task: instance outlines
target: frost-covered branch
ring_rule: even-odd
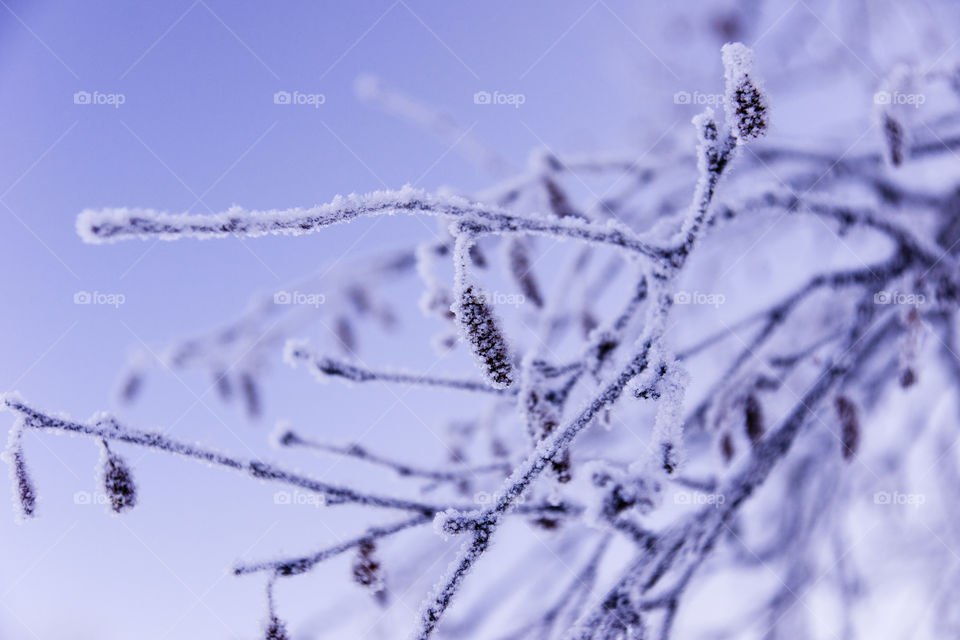
[[[158,432],[136,430],[121,425],[112,419],[99,418],[90,423],[83,423],[53,416],[34,409],[16,396],[6,395],[3,400],[5,407],[21,416],[23,429],[49,430],[86,436],[99,440],[120,442],[148,448],[193,459],[217,466],[228,468],[261,480],[269,480],[293,486],[323,496],[327,505],[350,503],[374,507],[410,511],[422,514],[434,514],[449,509],[452,505],[437,505],[363,492],[316,480],[261,460],[248,460],[228,455],[206,448],[172,439]],[[22,451],[14,460],[19,462],[17,468],[22,469]],[[544,507],[543,512],[558,512],[558,507]]]
[[[308,345],[300,341],[290,341],[284,351],[286,361],[295,367],[298,362],[307,362],[320,378],[342,378],[355,383],[372,382],[381,382],[451,389],[503,395],[515,395],[516,391],[494,387],[475,381],[445,378],[398,371],[376,371],[320,355],[310,350]]]
[[[515,215],[497,207],[471,202],[461,197],[433,195],[408,186],[396,191],[380,191],[361,196],[339,196],[329,203],[306,209],[298,208],[284,210],[250,211],[235,206],[222,213],[206,215],[172,214],[146,209],[112,209],[83,211],[77,218],[77,232],[88,243],[102,243],[134,238],[173,240],[184,238],[255,237],[271,234],[300,235],[365,217],[403,213],[448,216],[457,220],[458,224],[477,233],[529,233],[609,245],[657,259],[669,257],[669,250],[646,243],[625,227],[579,223]]]
[[[371,527],[358,537],[340,543],[306,556],[251,564],[241,564],[236,566],[233,571],[235,575],[243,575],[261,572],[271,572],[280,577],[295,576],[311,570],[318,564],[326,560],[356,548],[365,543],[393,535],[402,531],[428,523],[431,519],[429,515],[419,515],[387,525]]]
[[[321,452],[352,458],[390,469],[400,476],[431,480],[437,482],[461,482],[482,474],[499,473],[506,475],[511,469],[507,463],[492,463],[448,469],[421,469],[404,462],[394,460],[372,453],[358,444],[338,445],[328,444],[304,437],[288,429],[284,429],[276,438],[278,444],[287,447],[302,447]]]

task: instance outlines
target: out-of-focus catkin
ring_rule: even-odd
[[[102,444],[102,451],[100,472],[103,488],[111,510],[118,514],[133,508],[137,502],[137,490],[130,467],[122,457],[111,451],[105,440]]]

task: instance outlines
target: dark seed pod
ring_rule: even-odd
[[[762,408],[758,400],[755,395],[751,393],[746,396],[744,403],[745,429],[752,445],[756,446],[762,438],[764,434],[764,429]]]
[[[142,374],[138,371],[131,371],[126,377],[121,387],[120,394],[120,401],[125,404],[133,403],[139,395],[142,388],[143,378]]]
[[[530,300],[537,308],[542,308],[544,303],[538,284],[532,272],[532,266],[527,245],[522,239],[514,239],[508,243],[508,261],[510,272],[517,283],[526,299]]]
[[[458,299],[451,308],[455,315],[460,326],[461,332],[470,345],[476,359],[489,383],[498,388],[508,388],[513,382],[513,367],[506,342],[501,332],[496,319],[489,305],[486,293],[475,285],[467,285],[459,292]]]
[[[907,388],[911,386],[915,383],[917,378],[915,372],[913,368],[907,367],[902,370],[900,374],[899,381],[901,388]]]
[[[14,426],[10,434],[10,438],[7,450],[3,455],[3,459],[10,467],[13,481],[16,515],[16,520],[20,522],[35,516],[35,512],[37,499],[32,480],[26,466],[23,449],[21,444],[22,426],[19,424]]]
[[[214,372],[214,381],[217,392],[221,399],[225,401],[229,400],[232,395],[232,388],[231,381],[226,372],[222,371]]]
[[[372,540],[365,540],[357,546],[357,553],[352,566],[352,571],[355,582],[375,593],[385,590],[380,561],[375,557],[376,545]]]
[[[334,332],[340,346],[346,354],[354,354],[357,345],[355,333],[352,325],[347,317],[341,315],[336,318],[334,328]]]
[[[240,376],[240,384],[246,412],[250,418],[255,418],[259,416],[261,410],[259,392],[258,386],[252,374],[245,372]]]
[[[468,253],[473,265],[480,269],[484,269],[489,265],[485,255],[476,243],[470,246]]]
[[[661,469],[668,474],[673,474],[679,466],[678,453],[675,446],[669,442],[665,442],[660,444],[661,462]]]
[[[843,459],[849,461],[855,456],[859,448],[860,430],[856,406],[851,399],[845,396],[837,396],[834,402],[837,415],[841,425],[841,439]]]
[[[724,464],[729,464],[732,460],[735,454],[735,448],[733,443],[733,439],[730,433],[724,433],[720,442],[720,449]]]
[[[369,314],[372,310],[373,306],[370,300],[369,295],[366,289],[358,285],[351,285],[346,292],[346,296],[356,312],[361,316]]]
[[[569,483],[572,479],[571,465],[569,451],[565,451],[559,460],[551,460],[551,470],[559,483]]]
[[[290,640],[286,630],[286,626],[277,616],[271,616],[266,631],[265,640]]]
[[[118,514],[135,507],[137,500],[137,493],[131,470],[124,459],[110,450],[105,440],[102,444],[103,448],[101,468],[103,487],[112,511]]]
[[[566,194],[557,183],[548,177],[544,177],[543,182],[544,186],[547,193],[549,206],[553,214],[559,218],[574,217],[583,217],[570,202]]]
[[[540,517],[531,521],[531,524],[543,530],[552,531],[559,529],[560,525],[560,521],[558,519],[546,517]]]
[[[901,122],[893,117],[888,113],[884,113],[881,117],[881,125],[887,152],[887,159],[892,166],[898,166],[903,163],[906,157],[907,149],[907,133],[905,128]]]

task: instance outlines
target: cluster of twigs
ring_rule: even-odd
[[[473,566],[482,561],[508,518],[522,519],[542,529],[575,531],[592,549],[569,583],[544,607],[528,607],[508,638],[668,638],[693,581],[719,552],[745,563],[786,556],[807,542],[817,518],[783,503],[775,541],[760,555],[746,549],[742,509],[779,466],[803,481],[812,465],[829,475],[855,460],[863,441],[862,416],[888,384],[915,385],[921,369],[919,342],[925,332],[936,331],[949,346],[960,285],[954,248],[956,197],[913,192],[886,177],[888,165],[954,152],[960,139],[932,142],[888,139],[888,154],[842,156],[760,144],[747,146],[768,131],[768,100],[752,72],[750,50],[729,44],[723,50],[726,79],[724,119],[708,111],[696,118],[698,177],[690,204],[682,205],[667,194],[660,210],[638,195],[690,167],[682,160],[643,167],[629,158],[569,159],[545,155],[531,173],[475,198],[407,189],[341,198],[310,209],[256,212],[235,208],[218,215],[170,215],[147,210],[86,211],[78,218],[78,231],[88,241],[303,234],[363,217],[394,213],[439,216],[447,226],[443,237],[384,260],[346,281],[333,304],[348,357],[329,357],[300,341],[286,342],[285,357],[324,378],[363,384],[417,385],[506,407],[525,436],[518,446],[494,427],[476,427],[496,442],[493,459],[480,459],[466,446],[455,463],[439,467],[398,460],[355,444],[330,444],[300,428],[283,428],[275,440],[283,447],[297,447],[377,465],[420,483],[425,494],[443,487],[463,496],[478,479],[500,480],[500,487],[481,505],[462,499],[410,499],[333,485],[268,462],[238,458],[102,418],[83,423],[57,417],[10,395],[4,404],[18,416],[8,453],[22,516],[35,515],[35,491],[24,461],[21,433],[28,429],[79,434],[103,443],[106,490],[117,513],[136,504],[131,471],[107,443],[124,443],[191,458],[314,493],[328,505],[357,504],[404,514],[322,549],[294,557],[237,565],[236,575],[263,574],[268,580],[268,638],[288,637],[271,595],[274,581],[311,571],[330,557],[352,553],[354,579],[385,601],[384,564],[378,545],[399,532],[432,524],[439,534],[463,538],[459,556],[424,602],[412,636],[424,640],[450,627],[451,638],[467,636],[464,624],[445,620]],[[676,307],[679,279],[708,231],[744,218],[800,213],[843,233],[855,229],[886,238],[889,254],[873,264],[819,273],[765,308],[682,349],[668,335]],[[390,324],[390,308],[374,291],[380,282],[417,269],[427,286],[423,311],[456,330],[473,354],[480,376],[453,378],[366,366],[350,356],[355,345],[349,315],[374,316]],[[255,407],[266,353],[311,319],[301,310],[262,304],[222,331],[173,347],[169,362],[208,369],[229,395],[231,379],[239,381],[249,407]],[[532,307],[540,337],[536,346],[521,351],[509,335],[481,281],[491,237],[504,244],[508,270]],[[626,403],[652,404],[657,409],[639,460],[625,466],[613,452],[578,455],[574,442],[595,423],[610,423],[616,409]],[[580,242],[553,298],[535,276],[530,235]],[[723,362],[722,372],[697,402],[685,409],[689,362],[713,358],[735,332],[753,330],[751,339]],[[565,189],[564,182],[585,175],[631,175],[629,189],[584,207]],[[656,521],[668,491],[693,489],[718,499],[666,521]],[[594,302],[623,269],[634,271],[620,311],[604,321]],[[619,537],[633,545],[633,558],[619,563],[617,579],[602,581],[601,567]],[[904,285],[924,298],[923,305],[876,304],[876,293]],[[934,222],[933,234],[900,223],[895,211],[905,205],[924,211]],[[788,600],[782,592],[763,605],[775,629]],[[593,260],[614,253],[595,280],[573,286]],[[568,335],[579,335],[576,357],[557,359],[554,348]],[[839,184],[864,186],[868,196],[846,203],[833,188]],[[450,259],[456,272],[452,288],[436,276],[436,263]],[[253,352],[237,373],[225,369],[226,353]],[[284,311],[288,316],[263,340],[265,318]],[[123,388],[127,398],[136,394],[142,373],[139,367]],[[769,421],[767,406],[789,403],[780,420]],[[726,181],[738,181],[735,196],[719,197]],[[767,172],[789,177],[771,190]],[[535,196],[547,206],[531,211],[525,203]],[[793,587],[809,580],[798,566]],[[585,494],[574,480],[582,478],[592,487]],[[464,621],[483,616],[468,610]],[[813,422],[834,427],[811,430]]]

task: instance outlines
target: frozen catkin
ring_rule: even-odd
[[[128,373],[123,382],[120,389],[119,395],[121,403],[128,404],[132,403],[139,397],[143,384],[143,373],[137,370]]]
[[[751,76],[753,63],[753,51],[741,43],[731,43],[724,46],[721,51],[725,74],[725,106],[727,122],[738,141],[743,142],[761,137],[766,134],[768,127],[768,104],[766,96],[755,78]]]
[[[901,166],[908,158],[912,139],[909,127],[915,111],[914,105],[901,100],[901,96],[915,96],[915,90],[913,73],[906,65],[898,65],[887,77],[881,90],[874,95],[874,101],[877,106],[877,117],[884,144],[884,158],[891,167]]]
[[[927,327],[922,318],[918,309],[914,307],[903,314],[902,323],[905,330],[900,342],[900,347],[898,356],[899,376],[899,383],[902,388],[908,388],[916,384],[918,376],[919,355],[922,348]]]
[[[525,238],[511,239],[507,244],[507,263],[512,276],[520,288],[526,300],[530,300],[538,309],[543,307],[543,298],[537,281],[532,271],[533,265],[530,259],[529,247]]]
[[[547,381],[544,370],[545,362],[532,361],[524,365],[524,381],[519,395],[520,409],[523,414],[531,444],[534,448],[543,440],[550,436],[559,425],[561,420],[560,407],[557,398],[559,394],[551,392],[547,385]],[[560,483],[568,483],[572,478],[571,462],[569,451],[565,451],[559,458],[550,460],[549,464],[550,474]]]
[[[276,616],[271,616],[268,622],[265,634],[265,640],[289,640],[290,637],[287,632],[285,624]]]
[[[546,175],[543,179],[543,184],[547,194],[549,210],[558,218],[565,218],[572,217],[581,218],[585,217],[574,206],[570,201],[566,194],[556,182]]]
[[[253,419],[259,417],[261,412],[259,388],[256,380],[250,372],[245,372],[240,375],[240,387],[244,402],[244,408],[249,418]]]
[[[857,452],[859,447],[860,435],[860,428],[856,406],[850,398],[841,394],[835,398],[834,405],[841,429],[841,442],[843,459],[848,461],[853,459]]]
[[[754,447],[762,440],[765,430],[762,406],[754,393],[749,393],[744,400],[744,418],[746,434]]]
[[[33,483],[26,466],[22,443],[22,435],[24,427],[22,420],[18,420],[10,432],[7,449],[1,457],[10,466],[14,496],[14,505],[16,513],[15,520],[19,523],[35,516],[37,498]]]
[[[101,482],[110,508],[114,513],[119,514],[133,508],[137,502],[137,490],[130,467],[122,457],[112,451],[106,441],[101,441],[101,458],[99,472]]]
[[[513,366],[508,346],[491,306],[490,296],[467,273],[468,250],[473,240],[465,237],[457,239],[456,262],[456,276],[455,299],[451,309],[455,316],[462,337],[470,346],[476,361],[488,383],[496,388],[508,388],[514,381]]]
[[[382,601],[385,595],[385,583],[380,561],[376,556],[376,543],[372,540],[363,540],[357,546],[357,550],[351,568],[354,581],[369,591]]]

